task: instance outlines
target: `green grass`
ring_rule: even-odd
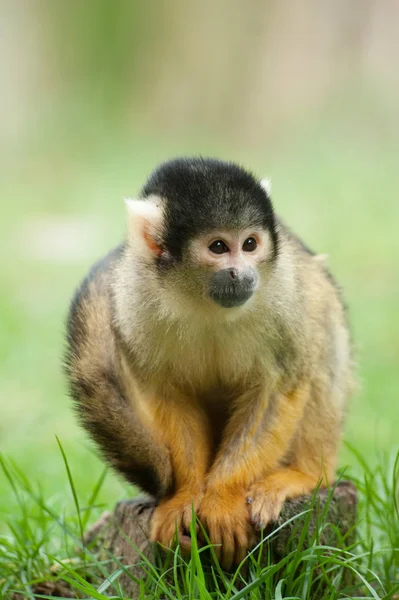
[[[364,536],[361,548],[364,558],[354,560],[364,574],[365,564],[381,578],[376,597],[388,598],[398,561],[398,514],[394,512],[392,472],[380,457],[397,449],[399,414],[397,397],[399,342],[399,322],[397,318],[399,237],[397,233],[399,176],[396,139],[376,127],[377,116],[353,122],[354,110],[342,114],[340,106],[329,108],[328,119],[314,115],[311,121],[288,128],[261,149],[231,146],[195,133],[194,140],[174,140],[137,133],[132,140],[122,132],[90,126],[77,144],[71,137],[67,127],[54,136],[38,125],[36,133],[0,158],[1,238],[0,350],[1,448],[8,466],[12,460],[19,468],[8,467],[10,476],[0,472],[0,529],[4,546],[0,574],[17,586],[42,576],[55,561],[70,554],[79,536],[79,526],[86,527],[99,511],[97,505],[108,506],[133,492],[116,477],[109,473],[93,501],[93,492],[103,473],[103,466],[73,417],[60,367],[63,342],[63,324],[73,290],[92,262],[120,240],[124,230],[123,196],[134,195],[151,169],[160,161],[176,154],[201,153],[240,161],[264,176],[271,176],[276,210],[317,252],[329,254],[330,267],[344,289],[349,308],[359,367],[360,392],[352,401],[344,437],[364,459],[364,464],[354,469],[354,455],[344,446],[340,461],[361,479],[363,502],[360,527]],[[276,580],[277,575],[264,575],[273,589],[271,597],[308,597],[292,579]],[[55,436],[59,436],[72,476],[68,479]],[[71,495],[71,480],[77,494]],[[286,563],[284,573],[293,567]]]
[[[349,543],[344,540],[336,547],[321,542],[322,532],[332,527],[326,516],[326,509],[321,512],[313,532],[308,527],[311,511],[297,517],[303,519],[299,536],[283,558],[275,562],[271,561],[264,543],[278,532],[270,533],[248,556],[233,575],[224,573],[212,552],[213,560],[202,561],[203,552],[210,547],[199,548],[196,542],[194,520],[191,529],[193,544],[191,556],[183,560],[178,549],[167,558],[167,565],[153,565],[144,555],[139,562],[147,576],[142,580],[140,598],[163,598],[191,600],[218,599],[247,600],[289,598],[331,600],[342,598],[364,598],[385,599],[396,598],[399,590],[399,453],[390,461],[385,457],[376,468],[370,469],[361,455],[352,450],[354,460],[358,463],[358,472],[363,474],[356,481],[360,496],[358,534],[357,541]],[[88,524],[101,509],[97,502],[104,479],[102,475],[96,483],[92,478],[93,489],[90,498],[83,497],[75,485],[71,469],[63,448],[59,445],[65,468],[64,475],[69,484],[69,494],[74,500],[75,510],[65,511],[65,502],[44,496],[41,486],[33,485],[19,469],[9,461],[1,461],[2,470],[17,503],[17,508],[9,522],[9,534],[0,538],[0,590],[5,598],[10,598],[13,591],[22,589],[27,597],[32,597],[32,586],[45,579],[65,583],[85,598],[105,599],[109,591],[113,598],[126,598],[119,580],[123,574],[136,581],[131,572],[112,555],[105,559],[82,544],[83,534]],[[111,568],[111,559],[120,566]],[[345,576],[349,573],[353,576],[349,583]]]

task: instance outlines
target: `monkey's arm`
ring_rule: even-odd
[[[266,389],[255,388],[242,395],[236,402],[236,407],[227,425],[219,451],[207,478],[207,488],[212,489],[221,485],[229,487],[246,487],[265,473],[272,471],[277,467],[289,447],[292,438],[303,415],[304,409],[309,396],[309,384],[302,384],[291,393],[286,395],[270,392]]]
[[[183,547],[191,544],[187,536],[192,518],[192,505],[196,511],[202,498],[206,471],[209,466],[211,447],[211,438],[209,420],[200,406],[186,397],[181,397],[177,390],[170,397],[155,401],[153,405],[155,426],[159,432],[161,438],[170,451],[175,483],[173,496],[165,498],[158,506],[153,516],[151,536],[153,540],[161,542],[164,546],[169,546],[177,528],[180,543]]]
[[[228,569],[233,562],[238,563],[245,555],[245,551],[251,544],[251,530],[249,526],[246,499],[250,486],[258,479],[277,468],[288,449],[293,436],[302,417],[309,395],[309,386],[305,383],[288,395],[279,395],[271,399],[271,394],[267,389],[257,387],[248,391],[237,400],[235,409],[226,428],[220,449],[208,475],[205,495],[200,507],[199,516],[206,527],[213,543],[222,545],[216,551],[222,558],[224,566]]]

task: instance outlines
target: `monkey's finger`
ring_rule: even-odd
[[[160,542],[161,532],[161,526],[153,523],[150,536],[151,541],[156,542]]]
[[[191,538],[188,536],[183,534],[179,534],[179,542],[182,555],[186,557],[187,555],[188,557],[191,552],[191,548],[192,544],[191,543]]]
[[[250,523],[254,526],[255,531],[259,531],[265,528],[268,523],[270,519],[269,515],[270,509],[269,504],[262,500],[255,500],[251,508],[250,515]]]
[[[209,543],[208,539],[210,540],[209,532],[208,532],[207,528],[203,525],[201,521],[197,524],[198,528],[197,535],[197,540],[201,546],[205,545]]]
[[[222,543],[222,539],[221,532],[219,526],[214,526],[209,528],[209,537],[215,553],[217,561],[220,563],[221,562],[222,548],[221,549]]]
[[[270,517],[270,521],[275,522],[277,521],[282,509],[284,502],[284,498],[282,495],[278,495],[275,499],[271,506],[269,511]]]
[[[189,533],[191,529],[192,519],[192,513],[188,511],[184,511],[182,518],[182,525],[184,530],[188,533]],[[200,528],[198,522],[195,522],[195,529],[197,536],[198,540]]]
[[[252,522],[254,528],[256,532],[259,532],[265,529],[268,522],[268,520],[263,517],[264,516],[258,515]]]
[[[255,529],[257,530],[264,529],[268,525],[273,522],[277,521],[279,515],[283,504],[280,497],[273,494],[265,499],[259,506],[257,513],[253,516],[256,516]]]
[[[176,521],[172,522],[161,524],[159,533],[158,540],[164,547],[171,548],[176,548],[177,544],[179,543],[180,529],[177,528]]]
[[[253,509],[252,511],[251,509],[250,517],[249,522],[250,520],[250,524],[256,528],[259,523],[261,519],[260,515],[260,511],[258,510]]]
[[[234,534],[229,530],[225,529],[223,533],[222,548],[222,558],[221,563],[223,568],[228,571],[231,570],[234,561],[235,549],[235,545]]]
[[[236,550],[235,552],[234,562],[237,566],[243,561],[246,555],[248,547],[248,537],[247,533],[241,530],[238,530],[235,535],[235,546]]]
[[[248,544],[247,548],[252,550],[258,542],[259,541],[259,537],[256,533],[254,528],[252,527],[250,527],[248,534]]]
[[[236,547],[234,559],[234,564],[237,566],[245,559],[246,555],[246,547],[240,542],[236,541]]]

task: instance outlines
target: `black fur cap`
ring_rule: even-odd
[[[220,228],[237,229],[253,226],[260,226],[270,232],[274,247],[274,254],[277,250],[277,237],[274,212],[270,199],[258,180],[250,173],[234,163],[202,157],[198,158],[179,158],[161,164],[149,177],[139,196],[144,199],[153,194],[163,198],[166,202],[163,246],[175,260],[180,260],[184,249],[189,240],[199,234]]]

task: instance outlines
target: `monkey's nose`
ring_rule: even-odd
[[[230,277],[233,279],[236,279],[238,275],[238,273],[236,269],[233,268],[229,270]]]

